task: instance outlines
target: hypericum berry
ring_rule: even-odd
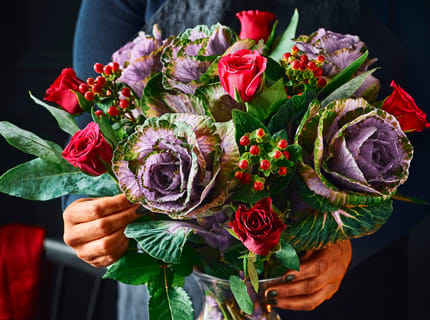
[[[260,128],[256,130],[256,133],[257,137],[261,138],[264,137],[265,133],[264,129]]]
[[[295,60],[291,62],[291,66],[293,70],[294,69],[296,70],[300,68],[300,62],[299,60]]]
[[[110,116],[114,116],[113,117],[118,115],[119,111],[115,106],[110,106],[108,109],[108,113]]]
[[[129,101],[124,99],[120,101],[120,106],[121,108],[126,109],[129,105]]]
[[[91,91],[87,91],[84,95],[85,99],[87,99],[89,101],[93,101],[94,99],[94,93]]]
[[[81,83],[79,86],[79,92],[83,94],[89,90],[89,86],[85,83]]]
[[[94,67],[94,71],[97,73],[102,73],[104,68],[103,64],[99,63],[95,63],[93,69]]]
[[[308,56],[306,54],[302,54],[304,55],[300,56],[300,61],[306,65],[307,64],[309,60],[308,61]]]
[[[290,153],[289,152],[285,150],[286,151],[283,151],[284,158],[285,157],[288,161],[290,158]]]
[[[260,191],[263,190],[264,186],[264,184],[260,181],[256,181],[253,186],[256,191]]]
[[[307,61],[306,63],[303,61],[300,62],[299,70],[301,71],[305,71],[307,67]]]
[[[317,67],[314,61],[309,61],[307,64],[307,68],[312,71]]]
[[[278,170],[278,174],[282,176],[286,175],[287,173],[287,168],[285,167],[280,167]]]
[[[318,63],[323,63],[325,59],[324,58],[322,55],[319,55],[316,60],[317,60]]]
[[[266,170],[270,169],[271,163],[270,165],[270,161],[266,159],[262,159],[264,160],[261,160],[260,164],[260,168],[264,170]]]
[[[104,115],[104,112],[101,110],[96,110],[95,113],[98,117],[99,118]]]
[[[313,72],[314,76],[318,78],[322,76],[322,68],[317,68],[313,70]]]
[[[244,172],[240,181],[243,183],[249,183],[251,179],[250,174],[246,172]]]
[[[298,52],[299,51],[297,46],[295,44],[291,49],[291,53],[292,55],[296,55]]]
[[[111,90],[107,90],[106,92],[106,96],[111,96],[112,94]]]
[[[282,156],[282,154],[279,150],[275,150],[273,153],[273,158],[278,159]]]
[[[243,136],[239,139],[241,140],[239,141],[242,146],[246,146],[250,144],[250,140],[248,136]]]
[[[100,76],[99,75],[96,79],[96,85],[98,85],[102,87],[106,84],[106,79],[104,77]]]
[[[253,144],[250,148],[249,152],[253,155],[254,155],[254,156],[259,154],[260,150],[258,146],[254,145]]]
[[[326,81],[324,78],[319,78],[317,82],[317,86],[321,88],[325,86],[327,82]]]
[[[247,160],[243,159],[241,161],[240,159],[238,166],[242,169],[247,169],[249,164]]]
[[[110,65],[106,65],[103,70],[103,73],[107,75],[111,75],[112,73],[112,67]]]
[[[277,144],[277,146],[281,149],[285,149],[288,145],[287,141],[285,139],[281,139]]]
[[[95,82],[94,78],[91,77],[86,80],[88,81],[86,81],[89,86],[93,86]]]
[[[122,95],[125,97],[130,97],[131,93],[131,91],[128,87],[124,87],[121,91]]]
[[[288,53],[284,53],[282,57],[282,60],[289,61],[287,60],[291,57],[291,53],[287,52]]]
[[[234,177],[235,175],[235,178],[240,180],[240,178],[241,180],[243,176],[243,172],[241,171],[236,171]]]
[[[101,86],[98,84],[97,84],[93,86],[93,92],[96,93],[101,93],[102,91],[102,86]]]
[[[119,70],[120,68],[120,67],[119,63],[115,62],[113,62],[112,65],[112,70],[115,72]]]

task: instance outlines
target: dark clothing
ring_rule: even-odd
[[[393,78],[414,96],[414,92],[409,90],[413,84],[411,74],[414,68],[405,69],[404,61],[409,53],[383,23],[383,16],[377,18],[371,13],[377,4],[381,8],[388,5],[386,1],[372,3],[372,11],[363,6],[367,1],[361,1],[361,9],[359,0],[284,0],[262,1],[238,0],[112,0],[83,0],[75,36],[74,51],[74,68],[79,76],[84,79],[95,75],[92,67],[95,62],[108,63],[112,53],[134,37],[140,29],[150,33],[153,24],[157,23],[162,30],[164,37],[181,32],[186,28],[199,24],[212,24],[219,22],[230,26],[238,32],[240,28],[235,13],[242,10],[258,9],[274,12],[279,20],[278,31],[286,28],[295,7],[299,9],[300,19],[297,34],[308,34],[320,27],[342,33],[358,34],[370,50],[370,56],[379,58],[378,64],[383,69],[375,74],[381,81],[384,95],[390,94],[389,83]],[[404,203],[396,205],[393,216],[381,230],[374,235],[353,241],[353,267],[389,244],[403,234],[425,214],[425,208]],[[405,193],[425,198],[425,194],[419,187],[419,181],[429,181],[429,169],[425,170],[425,162],[429,157],[429,152],[425,147],[425,142],[429,135],[429,129],[426,133],[414,134],[412,141],[419,154],[417,161],[413,162],[413,169]],[[119,310],[121,320],[138,319],[145,312],[142,308],[147,300],[143,287],[139,288],[120,285]],[[288,319],[297,319],[307,314],[299,312],[289,312]],[[79,119],[80,126],[84,126],[90,119],[87,114]],[[69,197],[68,202],[77,198]]]

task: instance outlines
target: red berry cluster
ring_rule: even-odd
[[[93,68],[95,72],[101,75],[95,78],[88,78],[86,82],[80,85],[79,90],[88,101],[100,101],[105,98],[113,98],[111,106],[107,108],[107,114],[111,117],[125,116],[126,117],[133,121],[134,119],[130,111],[130,110],[134,108],[134,97],[131,90],[127,87],[119,88],[117,82],[122,72],[120,65],[116,62],[106,65],[99,63],[95,63]],[[101,110],[94,111],[98,117],[106,115],[102,110]]]
[[[285,176],[288,171],[285,160],[290,160],[290,154],[286,149],[288,145],[287,140],[279,138],[273,139],[270,135],[260,128],[241,137],[239,143],[246,150],[242,154],[235,173],[235,178],[244,184],[253,183],[254,190],[261,191],[265,188],[270,188],[266,181],[271,176]]]
[[[294,45],[291,50],[283,55],[281,63],[285,69],[288,80],[286,89],[288,94],[295,95],[304,92],[307,87],[312,88],[320,87],[321,88],[327,84],[326,79],[322,75],[322,68],[324,61],[324,57],[320,55],[315,60],[309,59],[305,53],[300,55],[298,47]]]

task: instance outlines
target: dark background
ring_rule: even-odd
[[[386,236],[388,227],[383,227],[380,233],[367,238],[362,244],[368,251],[377,253],[355,267],[347,274],[340,290],[331,301],[324,303],[314,314],[315,319],[430,319],[428,287],[430,283],[428,272],[430,217],[425,215],[430,210],[426,207],[407,204],[397,204],[392,218],[397,224]],[[32,103],[27,93],[30,89],[36,97],[42,98],[45,90],[55,79],[63,67],[71,66],[73,34],[80,1],[42,1],[17,0],[2,3],[0,24],[2,91],[0,120],[9,121],[42,137],[63,145],[67,137],[59,128],[48,112]],[[363,7],[362,18],[369,22],[359,34],[368,45],[372,57],[380,57],[378,65],[384,68],[375,75],[383,80],[384,94],[390,92],[388,75],[400,75],[400,83],[415,99],[418,105],[429,115],[428,90],[430,27],[426,16],[430,8],[427,1],[367,1],[360,1]],[[61,240],[63,229],[60,201],[38,202],[28,201],[0,194],[0,225],[17,222],[45,227],[47,237]],[[84,319],[95,276],[66,267],[58,319]],[[430,201],[429,182],[429,131],[411,134],[410,138],[415,147],[415,155],[409,181],[400,189],[404,192]],[[101,294],[96,305],[95,319],[115,319],[116,286],[113,281],[102,280]],[[53,297],[57,265],[46,262],[44,266],[41,301],[38,319],[48,319]],[[0,173],[18,164],[31,159],[31,157],[9,146],[4,139],[0,139]],[[382,38],[373,36],[382,30],[388,35]],[[385,237],[386,241],[381,249],[380,240]],[[389,58],[399,63],[388,64]]]

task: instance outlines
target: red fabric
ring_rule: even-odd
[[[33,318],[39,290],[39,279],[44,237],[45,233],[43,229],[36,227],[14,224],[0,227],[0,320],[26,320]]]

